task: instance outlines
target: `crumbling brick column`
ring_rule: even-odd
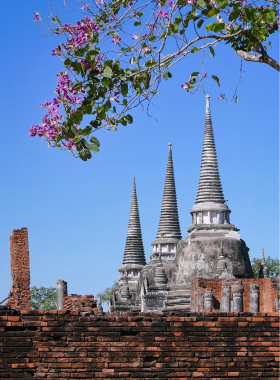
[[[10,238],[11,271],[11,295],[6,305],[12,308],[21,310],[26,309],[31,309],[30,286],[30,274],[29,253],[28,236],[28,232],[27,228],[14,229]]]

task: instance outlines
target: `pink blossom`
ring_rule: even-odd
[[[136,40],[140,38],[134,33],[132,37],[133,40]]]
[[[122,38],[120,36],[116,35],[114,36],[113,37],[111,42],[115,44],[119,44]]]
[[[151,52],[151,47],[147,46],[148,47],[141,48],[139,51],[140,54],[146,54]]]
[[[102,59],[102,53],[101,52],[97,55],[96,60],[98,62],[100,62]]]
[[[170,0],[166,3],[169,8],[172,8],[174,5],[176,3],[171,0]]]
[[[81,9],[86,11],[87,9],[88,11],[88,5],[90,4],[84,4],[84,5]]]
[[[41,17],[39,13],[38,12],[34,12],[34,21],[40,21],[41,19]]]
[[[222,92],[218,98],[218,100],[222,101],[224,98],[224,94],[223,96]]]
[[[165,10],[160,9],[159,11],[156,11],[156,15],[160,18],[165,18],[169,19],[169,16],[167,11]]]
[[[185,84],[182,84],[181,87],[188,92],[189,92],[189,89],[190,83],[186,81]]]
[[[207,72],[206,71],[203,75],[203,79],[204,78],[207,76]]]

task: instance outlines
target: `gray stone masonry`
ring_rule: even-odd
[[[258,313],[259,311],[259,286],[256,284],[250,284],[250,312],[253,313]]]
[[[209,202],[220,203],[224,203],[224,198],[219,174],[218,165],[214,140],[214,136],[213,132],[209,100],[211,96],[207,95],[206,110],[205,128],[203,146],[202,155],[200,176],[196,199],[194,203]]]
[[[180,240],[182,238],[180,229],[178,213],[176,191],[172,156],[171,143],[168,143],[169,147],[168,160],[165,181],[162,203],[160,218],[157,235],[156,239],[167,238],[176,239]]]
[[[63,310],[64,299],[67,295],[68,296],[67,286],[67,282],[63,280],[59,279],[56,284],[57,284],[57,310]]]

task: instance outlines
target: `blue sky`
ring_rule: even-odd
[[[10,284],[10,267],[9,238],[13,229],[27,227],[29,231],[31,274],[31,285],[53,287],[59,278],[67,281],[69,293],[96,294],[115,281],[122,262],[131,198],[133,175],[136,179],[139,207],[146,258],[152,253],[150,243],[155,239],[159,219],[168,151],[168,141],[172,143],[180,222],[183,237],[187,237],[187,229],[191,223],[190,212],[194,203],[198,182],[204,129],[205,97],[202,92],[192,96],[181,89],[180,85],[186,81],[191,73],[201,66],[200,57],[193,55],[172,70],[173,78],[161,84],[160,93],[154,99],[152,114],[157,120],[150,118],[140,109],[135,110],[133,126],[120,127],[117,132],[100,131],[97,136],[101,144],[101,151],[87,162],[72,158],[65,152],[48,148],[46,143],[37,138],[29,138],[28,131],[30,125],[40,123],[44,113],[39,104],[53,97],[57,79],[56,74],[62,67],[58,58],[50,56],[52,49],[57,46],[58,38],[47,38],[39,32],[33,20],[33,12],[48,13],[47,0],[35,0],[13,3],[2,0],[1,38],[2,58],[0,62],[2,146],[1,153],[1,217],[0,239],[1,259],[0,274],[1,278],[0,301],[8,295]],[[278,257],[279,165],[279,92],[278,73],[267,65],[244,62],[242,82],[238,90],[239,104],[220,102],[217,98],[221,92],[231,95],[234,91],[239,73],[240,59],[229,47],[218,47],[215,60],[206,53],[205,66],[207,73],[219,76],[222,87],[218,88],[213,79],[209,80],[208,86],[211,97],[211,110],[221,179],[225,197],[232,212],[231,219],[250,249],[250,258],[260,257],[263,246],[267,256]],[[270,53],[276,60],[279,49],[278,39],[274,38],[274,48]],[[65,15],[62,0],[56,0],[57,11],[61,16]]]

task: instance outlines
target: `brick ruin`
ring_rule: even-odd
[[[11,271],[11,287],[9,300],[6,305],[12,308],[17,309],[31,309],[30,288],[30,270],[29,255],[28,232],[27,228],[14,229],[10,238],[10,253],[11,261],[10,259]]]
[[[201,278],[193,279],[191,285],[191,310],[197,312],[208,312],[215,311],[228,312],[232,311],[241,312],[275,312],[279,310],[279,300],[278,296],[279,292],[278,287],[279,279],[267,277],[269,278],[245,279],[240,280],[235,278],[227,279],[207,279]]]
[[[30,283],[28,250],[27,229],[13,230],[11,241],[11,264],[13,282],[11,298],[5,306],[0,306],[0,379],[18,378],[90,379],[98,378],[141,379],[157,378],[168,379],[206,378],[211,379],[246,379],[251,380],[278,379],[279,357],[279,313],[272,310],[275,306],[275,296],[278,300],[278,283],[275,278],[243,279],[241,284],[239,279],[193,279],[191,291],[192,306],[197,312],[166,313],[130,312],[118,316],[112,313],[105,313],[92,295],[83,295],[67,294],[67,283],[61,279],[57,281],[57,310],[50,311],[38,310],[31,310],[29,288]],[[234,295],[237,291],[243,295],[243,312],[220,312],[225,286]],[[250,298],[256,289],[252,285],[258,285],[258,308],[267,312],[247,312],[250,307]]]

